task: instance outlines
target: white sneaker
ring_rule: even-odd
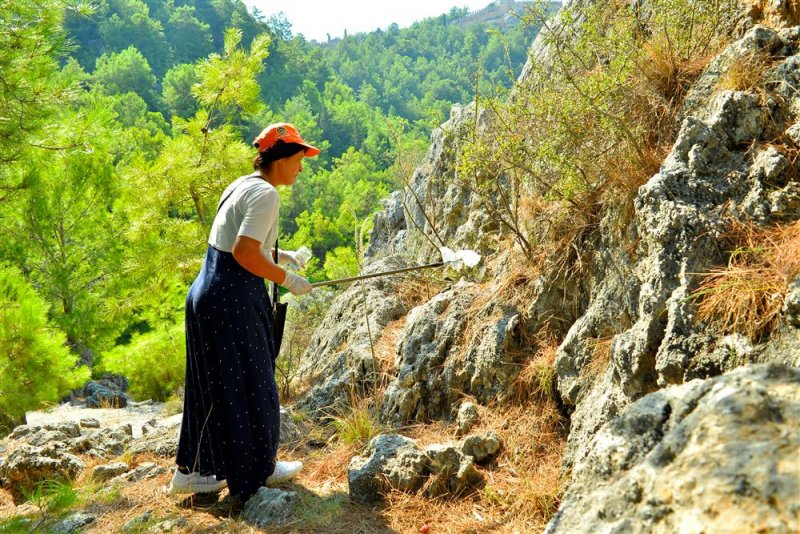
[[[303,463],[299,461],[293,461],[287,462],[281,461],[277,461],[275,467],[274,472],[267,478],[266,483],[267,486],[273,486],[294,479],[303,467]]]
[[[176,470],[172,480],[165,493],[172,494],[214,493],[219,491],[227,486],[226,480],[217,480],[215,476],[211,475],[202,477],[199,473],[193,472],[187,475]]]

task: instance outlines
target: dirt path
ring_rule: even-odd
[[[141,403],[130,403],[126,408],[88,408],[80,406],[73,406],[67,403],[46,411],[32,411],[26,413],[26,421],[28,425],[42,426],[62,422],[75,422],[79,423],[81,419],[92,418],[98,420],[103,428],[113,428],[127,424],[131,425],[134,439],[142,436],[142,426],[149,421],[159,419],[159,425],[168,426],[179,424],[181,414],[165,417],[161,415],[165,404],[157,402],[146,401]]]

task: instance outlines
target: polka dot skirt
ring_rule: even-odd
[[[186,352],[187,358],[184,409],[176,460],[177,465],[189,467],[191,471],[226,479],[231,493],[246,499],[257,491],[274,469],[279,438],[280,418],[278,391],[274,376],[274,346],[271,337],[271,305],[264,280],[252,274],[239,265],[230,253],[221,251],[209,246],[201,272],[191,286],[186,299]]]

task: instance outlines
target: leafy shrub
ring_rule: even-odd
[[[102,366],[104,371],[122,374],[130,380],[130,392],[135,398],[145,399],[166,400],[179,387],[183,384],[185,377],[185,336],[183,324],[167,324],[162,325],[151,331],[139,334],[134,334],[129,344],[117,346],[102,355]]]
[[[625,3],[576,3],[548,22],[543,11],[531,10],[526,19],[544,27],[542,42],[549,52],[530,64],[530,72],[507,99],[505,94],[478,97],[474,122],[455,134],[464,138],[458,166],[458,177],[465,187],[478,194],[494,218],[511,233],[524,254],[536,265],[567,274],[587,264],[580,259],[604,218],[623,229],[633,216],[633,200],[640,185],[654,174],[672,144],[679,125],[675,119],[688,89],[711,55],[725,45],[739,11],[736,1],[653,0],[645,7]]]
[[[0,264],[0,414],[12,419],[19,419],[28,410],[39,407],[43,402],[54,402],[70,390],[81,386],[89,378],[89,369],[84,367],[74,367],[79,357],[68,350],[64,333],[52,327],[47,321],[47,305],[16,267]]]

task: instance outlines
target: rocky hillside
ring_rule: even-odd
[[[486,255],[481,271],[456,280],[440,279],[437,287],[413,278],[380,280],[349,289],[337,298],[306,353],[303,373],[313,384],[297,405],[312,414],[348,405],[354,395],[374,395],[381,421],[397,428],[413,423],[455,420],[459,405],[467,400],[486,406],[502,405],[517,394],[528,362],[545,345],[537,335],[546,323],[557,344],[554,365],[558,401],[570,424],[561,466],[567,482],[561,507],[548,527],[551,532],[718,530],[734,523],[746,530],[789,532],[797,530],[800,457],[797,440],[800,350],[800,240],[800,162],[800,30],[797,9],[791,2],[765,6],[742,5],[731,23],[727,46],[704,61],[673,116],[675,133],[655,172],[631,195],[631,219],[623,224],[610,213],[602,214],[580,252],[581,268],[566,277],[556,272],[540,272],[511,299],[501,282],[514,285],[513,256],[521,254],[507,239],[510,234],[476,190],[464,186],[460,163],[464,129],[481,136],[497,118],[485,106],[454,107],[449,121],[433,135],[428,155],[405,189],[385,200],[385,210],[376,217],[368,254],[370,272],[437,258],[433,245],[474,249]],[[771,267],[788,276],[762,297],[767,304],[735,298],[753,284],[736,289],[743,273],[766,273]],[[545,31],[533,46],[531,61],[518,85],[535,84],[541,65],[556,61]],[[758,265],[737,263],[739,256],[771,246],[774,258]],[[394,339],[389,358],[370,349],[370,340]],[[593,2],[568,2],[567,9],[583,9]],[[560,23],[582,28],[579,19]]]

